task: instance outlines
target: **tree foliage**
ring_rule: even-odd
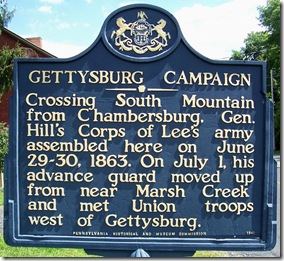
[[[3,92],[4,91],[10,91],[13,85],[13,75],[14,63],[14,59],[20,57],[27,57],[25,49],[22,48],[18,45],[16,45],[14,49],[13,47],[12,49],[7,46],[2,47],[2,49],[0,49],[0,97],[2,96]]]
[[[12,19],[14,15],[15,11],[15,9],[14,9],[11,11],[8,10],[8,5],[6,0],[0,0],[0,28],[7,27],[8,24]]]
[[[236,60],[262,60],[267,61],[268,70],[273,69],[275,73],[274,76],[275,78],[280,77],[280,12],[280,0],[268,0],[266,6],[262,6],[258,7],[259,12],[259,16],[258,20],[260,21],[261,25],[264,29],[264,31],[248,33],[247,37],[244,41],[245,46],[241,47],[240,51],[233,50],[231,59]],[[280,85],[280,81],[277,81],[278,85]]]
[[[263,7],[259,7],[260,17],[259,15],[259,20],[264,28],[268,36],[266,42],[267,53],[266,60],[267,60],[269,69],[273,69],[274,73],[274,77],[276,81],[276,85],[280,88],[280,37],[281,33],[280,22],[280,0],[270,0],[267,2],[267,6]]]
[[[6,123],[0,122],[0,173],[3,173],[4,169],[4,161],[6,154],[7,156],[8,150],[8,127]]]
[[[268,36],[269,35],[265,32],[251,32],[244,41],[245,45],[245,47],[241,47],[240,51],[233,51],[231,59],[236,60],[246,60],[250,61],[257,60],[265,60],[266,54],[267,56],[266,44]]]
[[[258,19],[264,30],[259,32],[253,32],[249,33],[244,41],[244,47],[241,47],[240,51],[233,50],[231,58],[233,60],[248,60],[267,61],[267,79],[268,93],[271,89],[271,85],[273,85],[273,89],[275,120],[275,141],[276,149],[280,149],[280,37],[281,33],[280,28],[280,0],[268,0],[267,5],[258,7],[259,15]],[[271,79],[270,71],[273,71],[273,78]],[[272,96],[270,92],[270,97]]]
[[[10,48],[7,46],[3,46],[0,50],[0,99],[4,91],[8,91],[12,88],[13,84],[13,66],[14,58],[21,57],[27,57],[27,53],[25,49],[21,48],[18,44],[14,48]],[[8,5],[6,0],[0,0],[0,35],[3,27],[7,27],[8,23],[10,22],[14,15],[15,9],[11,11],[8,10]]]

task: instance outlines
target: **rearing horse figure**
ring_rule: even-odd
[[[156,37],[157,40],[160,36],[164,41],[166,46],[167,44],[167,36],[170,40],[171,38],[170,33],[168,32],[166,33],[163,29],[166,25],[166,21],[162,19],[158,21],[156,26],[152,29],[154,30],[158,33],[158,37]]]
[[[111,37],[112,39],[115,34],[117,39],[118,37],[122,36],[121,35],[125,37],[126,37],[124,33],[125,33],[126,30],[131,30],[130,26],[131,24],[132,23],[128,24],[124,23],[127,21],[122,17],[119,17],[116,22],[116,23],[119,28],[117,31],[113,31],[111,35]]]

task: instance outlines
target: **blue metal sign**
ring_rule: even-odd
[[[274,247],[276,230],[276,169],[272,148],[273,106],[265,95],[266,67],[264,62],[213,61],[202,56],[192,49],[182,35],[176,19],[167,11],[151,5],[131,5],[114,11],[106,20],[99,36],[92,46],[78,56],[68,59],[16,59],[15,64],[14,91],[11,107],[9,154],[5,163],[5,240],[9,245],[32,246],[68,247],[103,250],[132,251],[142,247],[145,251],[173,253],[202,249],[236,250],[267,250]]]

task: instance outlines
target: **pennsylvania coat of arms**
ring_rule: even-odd
[[[148,18],[145,12],[141,11],[136,15],[139,19],[134,22],[128,23],[126,21],[123,17],[119,17],[116,21],[116,25],[119,26],[117,30],[112,32],[111,36],[112,40],[115,37],[114,41],[116,46],[118,46],[121,51],[133,51],[138,54],[143,54],[149,51],[154,52],[163,50],[168,44],[168,40],[171,37],[169,32],[165,32],[164,29],[167,23],[163,18],[159,20],[156,25],[148,23],[147,20]]]

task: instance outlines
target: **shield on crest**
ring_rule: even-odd
[[[149,43],[149,36],[151,33],[152,28],[150,24],[143,18],[144,19],[140,19],[133,23],[132,30],[132,31],[134,35],[134,42],[139,46],[143,46]]]

